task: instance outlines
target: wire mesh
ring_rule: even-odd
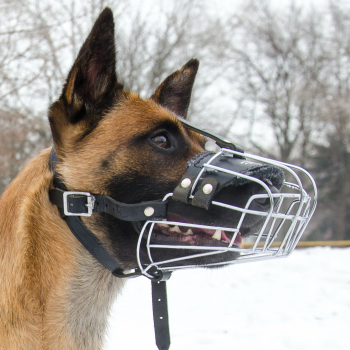
[[[249,262],[288,256],[295,248],[306,228],[315,210],[317,202],[317,188],[314,180],[310,174],[303,168],[290,164],[250,154],[244,154],[247,161],[252,160],[279,168],[285,173],[285,180],[279,192],[273,194],[264,181],[254,177],[213,165],[213,161],[218,157],[240,155],[241,153],[228,149],[220,149],[203,167],[193,184],[191,193],[189,198],[191,199],[199,183],[205,174],[209,172],[223,172],[234,177],[240,177],[257,184],[263,188],[266,193],[252,195],[242,207],[212,200],[212,205],[231,210],[240,213],[240,217],[235,227],[205,225],[198,223],[186,223],[177,221],[161,220],[150,220],[145,223],[140,233],[137,249],[137,257],[140,270],[145,276],[152,277],[147,273],[152,267],[164,271],[171,271],[188,268],[216,266]],[[183,227],[189,229],[196,228],[202,230],[220,230],[231,233],[232,237],[227,246],[193,245],[156,244],[152,242],[157,225],[165,225]],[[234,244],[245,218],[248,215],[256,215],[264,219],[259,229],[248,237],[243,239],[243,243],[240,247]],[[211,263],[198,263],[198,259],[218,254],[223,254],[229,252],[236,252],[234,259],[226,261]],[[160,260],[155,260],[154,253],[158,249],[167,250],[175,250],[184,252],[183,256]],[[251,210],[251,205],[256,199],[260,200],[269,199],[270,206],[268,211]],[[141,254],[142,241],[146,243],[148,262],[142,261]],[[167,200],[172,197],[172,192],[165,196],[163,200]],[[192,259],[196,259],[196,263],[188,263]]]

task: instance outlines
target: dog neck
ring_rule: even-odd
[[[29,349],[65,349],[69,350],[88,349],[102,349],[109,311],[116,296],[123,286],[123,281],[114,277],[111,273],[94,260],[75,238],[59,215],[57,208],[49,202],[48,191],[52,184],[52,174],[49,170],[49,150],[45,150],[42,154],[31,161],[11,184],[0,200],[0,345],[7,349],[23,349],[23,344]]]

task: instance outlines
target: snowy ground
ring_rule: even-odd
[[[305,350],[326,350],[350,349],[350,249],[312,248],[304,250],[297,250],[289,258],[238,265],[214,271],[200,269],[175,272],[168,282],[168,293],[170,324],[172,342],[171,350],[230,350],[234,349],[251,350],[282,350],[286,349]],[[145,278],[141,277],[128,282],[123,294],[115,304],[110,321],[109,335],[106,350],[157,350],[154,339],[151,303],[150,282]]]

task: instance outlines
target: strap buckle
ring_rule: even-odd
[[[95,201],[95,197],[88,192],[67,191],[66,190],[63,194],[63,205],[64,215],[67,216],[86,216],[90,217],[92,215],[94,207]],[[86,196],[86,200],[87,202],[84,207],[87,207],[87,212],[71,212],[69,211],[68,200],[68,196],[72,196],[73,195]]]

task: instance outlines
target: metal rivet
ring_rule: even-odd
[[[206,194],[210,194],[213,190],[213,186],[210,184],[206,184],[203,188],[203,193]]]
[[[149,217],[153,215],[155,211],[153,207],[147,207],[144,211],[145,216]]]
[[[188,188],[191,184],[191,179],[187,178],[186,178],[184,179],[183,179],[181,183],[181,187],[186,188]]]

